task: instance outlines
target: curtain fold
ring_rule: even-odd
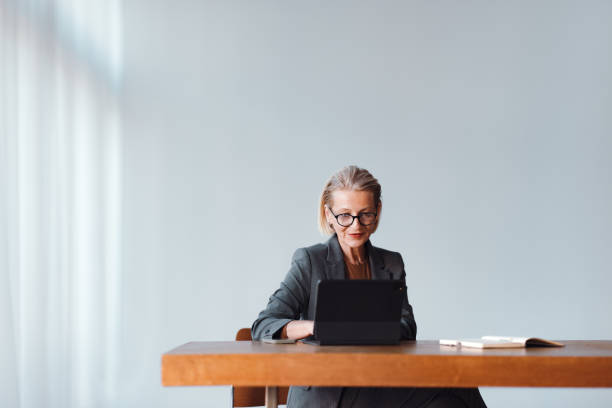
[[[12,407],[84,407],[111,406],[114,398],[117,362],[119,357],[120,229],[121,159],[119,93],[121,74],[120,2],[40,1],[5,1],[0,2],[0,78],[2,82],[0,137],[0,329],[2,344],[0,372],[0,400]]]

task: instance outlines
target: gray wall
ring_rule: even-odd
[[[129,1],[125,5],[125,77],[123,101],[124,166],[123,361],[118,399],[126,406],[216,407],[229,405],[229,388],[161,388],[158,363],[162,352],[190,340],[231,340],[237,328],[249,326],[286,273],[293,250],[323,240],[316,228],[316,206],[321,187],[332,172],[349,163],[369,168],[383,185],[383,218],[373,244],[402,252],[407,266],[409,293],[419,328],[418,339],[495,334],[538,336],[556,339],[612,339],[611,298],[612,234],[612,3],[607,1],[544,2],[438,1],[386,2],[279,2]],[[505,389],[482,388],[483,395],[491,407],[611,406],[612,390]]]

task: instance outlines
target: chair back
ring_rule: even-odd
[[[244,407],[265,406],[265,387],[256,387],[242,386],[238,387],[232,386],[232,407]],[[251,341],[252,339],[250,328],[241,328],[236,335],[236,341]],[[278,387],[278,404],[283,405],[287,403],[288,391],[289,387]]]

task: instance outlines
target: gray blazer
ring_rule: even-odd
[[[278,336],[283,327],[292,320],[314,320],[315,305],[312,294],[319,279],[346,279],[344,257],[336,235],[333,235],[327,242],[296,250],[293,256],[290,269],[279,287],[272,295],[265,310],[261,312],[252,326],[252,335],[254,340],[259,340],[266,335]],[[369,258],[371,275],[374,280],[405,279],[404,263],[400,254],[375,247],[368,241],[365,246]],[[292,386],[289,392],[288,407],[336,407],[342,391],[342,387],[326,387]],[[417,328],[412,309],[406,294],[403,301],[401,323],[401,340],[415,340]]]

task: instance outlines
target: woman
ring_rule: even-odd
[[[291,267],[279,289],[273,293],[265,310],[261,312],[252,327],[253,339],[258,340],[265,336],[280,338],[300,339],[313,335],[314,301],[312,294],[319,279],[405,279],[404,264],[400,254],[372,246],[369,238],[377,230],[382,208],[380,184],[367,170],[353,166],[347,166],[334,174],[326,184],[321,196],[319,212],[319,225],[322,232],[333,235],[326,243],[298,249],[293,256]],[[302,387],[292,386],[289,392],[288,407],[425,407],[429,408],[456,407],[486,407],[477,389],[400,388],[318,387]],[[417,330],[411,306],[406,295],[403,301],[401,323],[401,340],[415,340]]]

